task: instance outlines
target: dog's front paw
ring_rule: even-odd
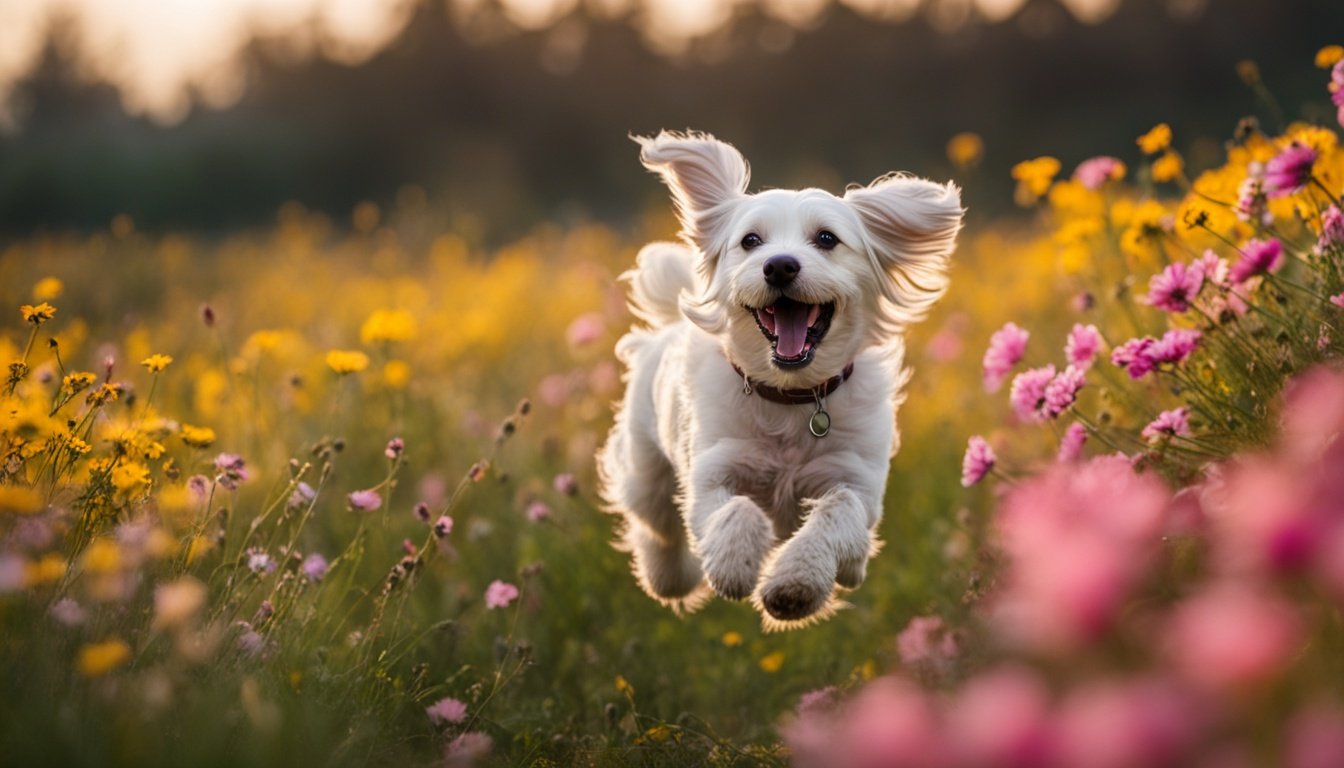
[[[804,581],[772,581],[761,590],[760,599],[761,605],[770,616],[779,621],[795,621],[808,618],[819,612],[829,601],[831,594],[831,585],[827,584],[823,587],[817,583],[811,583]]]
[[[760,508],[748,498],[738,495],[712,514],[698,543],[698,548],[705,576],[716,593],[727,599],[741,600],[752,594],[757,582],[762,564],[774,541],[772,526]]]
[[[835,555],[823,542],[807,536],[796,536],[782,547],[770,564],[756,595],[757,606],[774,619],[783,622],[791,622],[809,618],[821,612],[829,603],[837,576]]]

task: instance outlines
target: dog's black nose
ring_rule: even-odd
[[[763,266],[763,271],[766,282],[770,285],[776,287],[786,286],[796,278],[800,270],[800,264],[795,257],[787,255],[775,255],[766,260]]]

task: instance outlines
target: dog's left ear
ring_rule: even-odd
[[[963,217],[958,186],[950,182],[944,185],[905,175],[891,175],[879,179],[866,187],[855,187],[846,192],[844,200],[858,212],[866,230],[869,256],[878,275],[884,298],[895,307],[893,321],[900,325],[920,319],[945,290],[948,282],[946,273]]]
[[[646,168],[660,174],[672,193],[685,236],[698,247],[707,258],[713,260],[717,249],[714,240],[721,222],[729,213],[729,204],[745,194],[749,179],[749,168],[744,158],[734,147],[703,133],[677,133],[664,131],[655,137],[631,137],[641,146],[641,160]]]

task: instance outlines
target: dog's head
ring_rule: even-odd
[[[812,387],[841,371],[864,347],[894,339],[905,325],[921,318],[946,289],[946,269],[963,216],[958,188],[903,175],[884,176],[866,187],[852,187],[841,198],[819,189],[765,191],[748,195],[749,168],[738,150],[707,135],[663,133],[653,138],[637,138],[644,166],[660,174],[672,192],[685,239],[700,252],[701,295],[682,295],[682,310],[696,325],[723,338],[730,358],[753,380],[781,387]]]

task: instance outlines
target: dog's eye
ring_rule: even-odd
[[[840,242],[837,236],[833,233],[827,230],[822,230],[816,235],[815,240],[816,245],[824,250],[830,250],[836,247]]]
[[[741,245],[744,249],[749,250],[753,249],[763,244],[762,238],[757,233],[749,233],[741,240]]]

